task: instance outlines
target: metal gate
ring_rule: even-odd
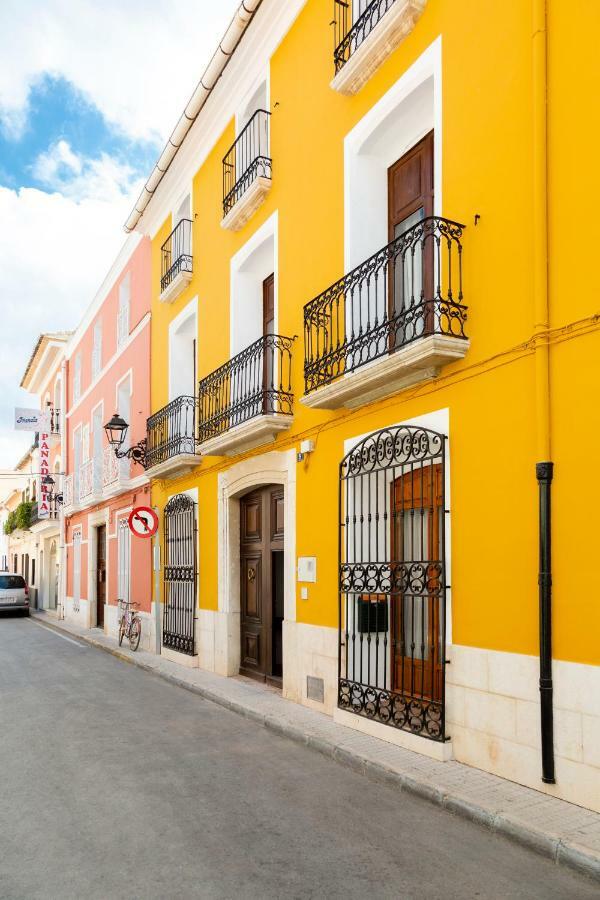
[[[164,526],[165,556],[163,572],[164,590],[163,631],[163,645],[174,650],[191,655],[195,655],[195,640],[194,633],[197,574],[196,543],[197,538],[196,515],[196,504],[188,495],[180,494],[170,499],[164,510]]]
[[[445,473],[446,437],[441,434],[421,427],[401,426],[381,430],[364,439],[348,453],[340,465],[339,612],[339,673],[338,706],[351,712],[438,741],[445,740],[446,585],[445,564]]]

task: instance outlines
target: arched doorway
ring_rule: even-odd
[[[270,485],[254,490],[240,499],[240,608],[241,642],[240,673],[256,679],[281,685],[283,673],[282,634],[284,615],[284,488],[280,485]]]
[[[349,452],[340,465],[340,565],[339,678],[338,705],[343,709],[433,740],[445,741],[445,649],[446,637],[445,490],[446,436],[428,429],[414,426],[394,426],[367,436]]]

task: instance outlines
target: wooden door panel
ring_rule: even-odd
[[[258,623],[262,623],[262,568],[261,564],[262,560],[260,556],[252,556],[243,558],[242,573],[242,614],[245,620],[252,619]]]
[[[260,496],[253,495],[253,496],[243,501],[241,505],[241,537],[242,543],[253,542],[260,542],[262,539],[262,500]]]
[[[271,541],[282,541],[284,538],[284,493],[282,489],[271,493]]]
[[[97,627],[103,627],[104,623],[104,605],[106,601],[106,526],[101,526],[97,528],[97,554],[96,577],[96,597]]]

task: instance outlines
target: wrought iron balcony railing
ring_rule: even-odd
[[[428,335],[442,335],[465,339],[466,306],[462,303],[462,225],[440,217],[428,217],[416,224],[304,306],[305,356],[304,370],[306,394],[339,377]]]
[[[272,161],[270,157],[270,112],[259,108],[253,115],[223,159],[223,211],[226,216],[258,176],[270,179],[272,174]]]
[[[293,396],[291,389],[291,352],[294,338],[269,334],[260,338],[226,363],[199,382],[199,439],[201,443],[260,415],[280,414],[290,416],[292,412]]]
[[[161,293],[165,290],[181,272],[191,273],[193,264],[191,240],[192,234],[192,222],[188,219],[181,219],[161,247]]]
[[[60,410],[54,407],[50,407],[49,411],[50,421],[50,432],[52,435],[56,435],[60,434]]]
[[[397,0],[334,0],[334,57],[335,73],[337,74],[348,61],[352,55],[365,40]]]
[[[147,419],[147,427],[146,465],[150,468],[182,454],[197,454],[197,438],[196,433],[198,400],[191,396],[181,396],[172,401],[160,410]]]

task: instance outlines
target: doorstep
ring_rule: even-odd
[[[73,636],[258,723],[281,735],[307,746],[362,774],[389,785],[397,790],[405,790],[469,819],[553,859],[555,863],[571,867],[600,881],[600,814],[451,760],[442,762],[345,727],[326,715],[283,698],[278,691],[243,677],[226,678],[200,669],[185,668],[160,656],[140,650],[134,653],[124,647],[119,648],[116,639],[55,620],[42,612],[31,611],[31,620]]]

